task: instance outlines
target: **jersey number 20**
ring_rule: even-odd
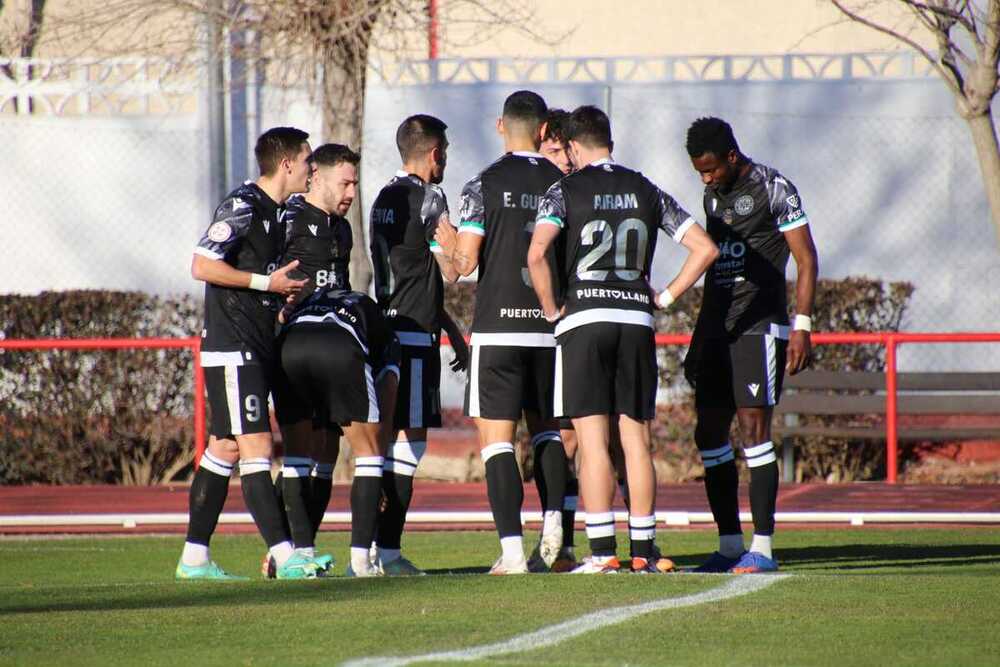
[[[578,261],[576,274],[579,280],[594,281],[604,281],[612,271],[617,279],[627,281],[639,279],[645,266],[648,243],[648,227],[638,218],[627,218],[614,231],[606,220],[594,220],[585,224],[581,231],[581,245],[594,247]],[[635,257],[631,262],[628,256],[629,234],[634,234],[635,242]],[[595,264],[607,268],[610,262],[602,261],[610,252],[614,253],[613,263],[609,269],[594,269]]]

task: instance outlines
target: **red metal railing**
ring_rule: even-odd
[[[887,479],[888,483],[896,483],[898,472],[897,348],[904,344],[979,343],[1000,343],[1000,332],[986,333],[814,333],[811,340],[815,344],[878,344],[886,347],[886,411]],[[184,338],[53,339],[0,340],[0,349],[42,350],[47,349],[148,349],[190,348],[194,359],[194,413],[195,461],[200,460],[205,448],[205,406],[204,375],[199,356],[200,337]],[[656,334],[656,345],[687,345],[692,337],[687,334]],[[448,345],[448,337],[442,337],[442,344]]]
[[[205,449],[205,404],[204,373],[200,361],[200,346],[201,340],[198,336],[187,338],[118,338],[96,339],[0,339],[0,349],[21,350],[57,350],[136,349],[170,349],[187,348],[191,350],[193,357],[194,379],[193,420],[196,466]]]

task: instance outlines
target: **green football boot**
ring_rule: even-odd
[[[249,581],[248,577],[233,575],[226,572],[213,561],[209,561],[205,564],[200,566],[188,566],[179,561],[175,572],[175,578],[178,580],[200,580],[223,581]]]
[[[322,569],[315,559],[296,551],[284,564],[276,568],[276,579],[304,579],[317,578]]]

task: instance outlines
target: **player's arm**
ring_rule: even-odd
[[[434,238],[440,245],[445,254],[452,258],[452,264],[460,276],[468,276],[478,268],[479,253],[485,233],[485,210],[483,199],[481,180],[478,176],[464,186],[461,197],[460,210],[460,223],[457,232],[450,225],[446,228],[439,225]]]
[[[811,361],[811,322],[818,271],[818,255],[808,225],[804,225],[783,233],[797,266],[796,293],[796,315],[793,322],[793,329],[790,335],[787,358],[786,369],[789,374],[793,375],[808,367]]]
[[[439,316],[443,329],[448,337],[455,355],[454,359],[449,363],[452,370],[457,372],[467,370],[469,359],[469,350],[462,331],[457,324],[445,310],[441,308]]]
[[[772,213],[779,231],[783,234],[797,267],[796,294],[796,305],[797,313],[794,318],[788,346],[786,368],[788,374],[793,375],[808,367],[811,362],[811,321],[818,270],[818,256],[810,231],[808,218],[803,210],[797,190],[793,184],[781,176],[777,176],[768,185]]]
[[[527,264],[532,284],[538,298],[544,318],[552,323],[561,316],[561,311],[558,307],[553,286],[553,278],[547,254],[564,228],[566,215],[565,202],[561,187],[557,181],[543,196],[539,204],[535,226],[528,251]]]
[[[255,274],[237,269],[225,261],[226,254],[237,246],[249,231],[253,220],[252,207],[236,196],[225,200],[216,210],[213,222],[202,237],[194,251],[191,272],[194,279],[224,287],[247,288],[278,293],[286,296],[302,288],[305,281],[290,279],[287,274],[299,264],[289,264],[267,275]]]
[[[459,273],[454,264],[451,254],[447,253],[444,248],[437,239],[437,234],[444,228],[449,228],[453,229],[447,212],[445,212],[438,219],[433,231],[433,235],[430,241],[430,248],[441,272],[443,278],[446,282],[453,283],[457,281],[459,277]]]
[[[687,248],[688,254],[677,275],[656,297],[656,304],[661,308],[666,308],[697,282],[697,281],[719,256],[719,249],[702,227],[668,194],[658,190],[658,200],[657,204],[660,228],[670,235],[674,241]]]

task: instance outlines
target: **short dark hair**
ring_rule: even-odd
[[[360,162],[361,157],[359,153],[352,151],[348,146],[339,144],[329,143],[320,146],[312,151],[311,160],[315,165],[320,166],[332,167],[342,163],[348,163],[357,166]]]
[[[308,140],[309,134],[296,128],[288,127],[275,127],[264,132],[257,140],[254,151],[261,176],[269,176],[275,173],[282,159],[292,159],[298,155],[304,142]]]
[[[578,142],[592,148],[610,148],[612,144],[610,121],[606,113],[595,106],[589,105],[583,105],[574,110],[570,116],[566,131],[566,139]]]
[[[423,114],[418,114],[406,118],[397,129],[396,142],[401,158],[404,162],[416,157],[424,155],[434,148],[444,144],[447,125],[438,118]]]
[[[710,152],[721,159],[726,157],[733,149],[739,152],[739,147],[730,125],[725,121],[716,117],[702,117],[693,122],[687,131],[686,148],[690,158],[697,158]]]
[[[542,141],[554,140],[566,144],[567,140],[566,132],[570,114],[561,108],[549,109],[546,119],[546,131]]]
[[[538,126],[545,120],[548,108],[543,98],[536,93],[528,90],[519,90],[508,96],[504,102],[502,115],[505,119],[529,123]]]

